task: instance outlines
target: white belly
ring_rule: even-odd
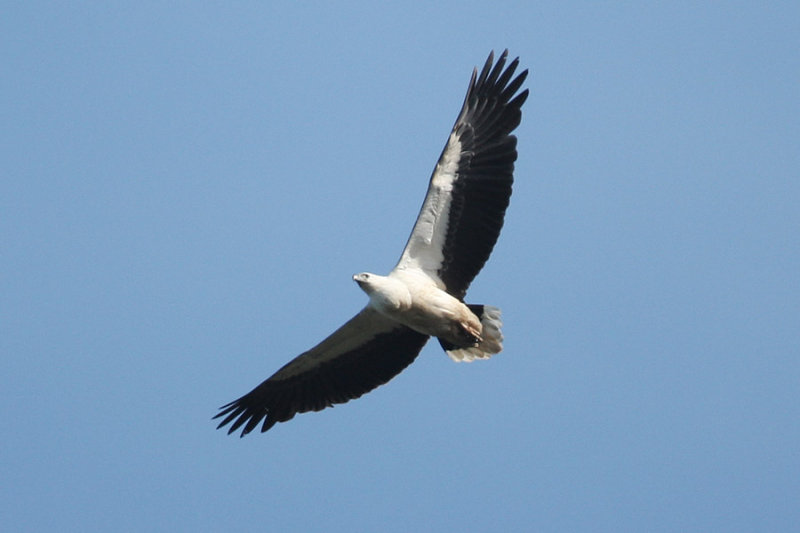
[[[480,338],[481,326],[479,319],[460,301],[436,286],[426,275],[409,272],[393,272],[391,276],[405,285],[411,297],[410,306],[394,309],[378,309],[383,313],[393,319],[421,333],[445,339],[458,346],[474,345],[474,338]]]

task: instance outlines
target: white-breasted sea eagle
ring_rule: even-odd
[[[214,418],[224,417],[217,428],[230,424],[229,434],[243,426],[242,437],[263,421],[261,433],[278,423],[288,421],[298,413],[318,410],[354,399],[391,380],[415,359],[430,336],[435,336],[452,360],[465,361],[488,358],[502,349],[500,311],[495,307],[462,303],[468,287],[488,259],[501,230],[512,190],[517,138],[511,134],[521,121],[521,107],[529,95],[527,88],[517,94],[527,75],[527,69],[514,78],[518,57],[506,66],[507,50],[495,62],[491,52],[480,73],[474,68],[463,106],[432,175],[424,202],[399,262],[387,277],[363,272],[352,277],[370,298],[368,304],[355,316],[319,344],[295,358],[246,395],[222,407]]]

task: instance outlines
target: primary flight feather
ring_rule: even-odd
[[[514,77],[519,58],[506,65],[507,54],[504,50],[495,64],[492,52],[480,72],[474,69],[464,103],[430,180],[426,197],[399,262],[386,277],[366,272],[352,276],[370,300],[362,310],[322,342],[292,360],[249,393],[222,407],[214,418],[223,418],[217,428],[230,424],[229,434],[242,427],[242,437],[261,424],[261,433],[304,412],[315,411],[354,399],[392,379],[413,361],[431,336],[437,337],[443,349],[455,361],[486,359],[502,350],[500,310],[493,306],[465,304],[463,300],[470,284],[486,262],[498,238],[511,194],[517,139],[511,134],[521,121],[521,107],[528,96],[528,89],[518,92],[527,76],[527,69]]]

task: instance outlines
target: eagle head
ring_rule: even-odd
[[[353,279],[359,286],[363,290],[368,293],[372,290],[372,281],[374,281],[374,276],[367,272],[364,272],[353,275]]]

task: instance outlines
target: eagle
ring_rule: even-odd
[[[228,435],[242,427],[241,438],[261,424],[262,433],[302,412],[318,411],[359,397],[392,379],[413,362],[430,337],[435,337],[449,357],[459,363],[488,358],[502,350],[501,313],[497,307],[464,303],[466,291],[489,257],[499,236],[512,191],[514,164],[517,158],[517,139],[512,133],[521,122],[521,108],[528,96],[528,89],[518,92],[529,73],[526,69],[515,77],[519,57],[507,64],[507,49],[495,60],[491,52],[480,72],[474,68],[464,102],[431,177],[423,204],[398,263],[387,276],[365,272],[353,275],[353,279],[370,299],[363,309],[323,341],[290,361],[249,393],[221,407],[214,419],[223,418],[216,429],[229,425]]]

